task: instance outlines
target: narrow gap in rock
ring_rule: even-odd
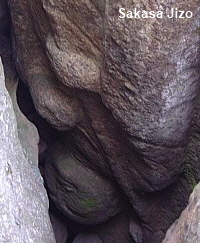
[[[57,134],[57,131],[56,131],[52,128],[50,126],[37,112],[34,106],[32,98],[30,92],[28,88],[24,82],[20,81],[18,85],[17,94],[17,100],[19,107],[22,112],[27,118],[29,120],[37,127],[40,139],[39,142],[38,147],[39,155],[38,153],[39,159],[39,168],[42,176],[44,176],[44,164],[46,156],[48,152],[48,146],[54,139]],[[51,201],[50,197],[49,200],[50,204],[49,215],[50,213],[50,218],[54,231],[55,235],[63,234],[61,233],[62,229],[59,229],[60,224],[59,226],[58,220],[62,222],[68,226],[66,219],[55,207]],[[75,235],[72,230],[67,229],[68,231],[68,239],[66,243],[71,243],[75,236]],[[60,243],[59,239],[56,243]]]

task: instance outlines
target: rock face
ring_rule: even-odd
[[[78,158],[74,157],[72,153],[67,150],[66,143],[58,143],[52,145],[49,149],[49,157],[45,167],[45,178],[50,196],[58,208],[66,215],[70,218],[80,223],[89,224],[96,224],[105,222],[109,219],[117,214],[121,210],[120,201],[116,189],[109,180],[102,177],[93,171],[85,167]]]
[[[0,131],[1,135],[0,140],[0,185],[1,183],[0,192],[1,197],[0,202],[0,242],[14,243],[31,242],[36,243],[40,242],[45,243],[55,243],[54,237],[48,215],[48,201],[46,192],[44,188],[42,179],[37,166],[37,150],[38,136],[36,128],[21,114],[15,109],[15,113],[13,107],[17,107],[15,99],[13,97],[13,104],[5,86],[5,81],[2,64],[0,61]],[[32,138],[27,141],[27,137]]]
[[[191,133],[189,142],[190,126],[195,125],[194,133],[199,134],[199,125],[195,120],[199,116],[193,116],[194,105],[197,113],[199,104],[194,102],[199,92],[199,33],[200,13],[199,0],[190,1],[189,10],[193,12],[193,18],[177,19],[164,18],[160,19],[119,19],[119,7],[123,6],[126,9],[143,8],[155,11],[159,10],[166,11],[171,8],[176,8],[188,10],[188,0],[156,1],[143,0],[139,1],[70,0],[66,1],[60,0],[13,0],[8,2],[12,19],[13,37],[13,53],[17,70],[21,78],[28,86],[38,113],[66,138],[68,142],[66,149],[73,158],[77,158],[83,167],[90,170],[91,178],[98,176],[103,178],[107,178],[118,186],[117,190],[125,194],[124,200],[133,206],[130,210],[136,214],[138,227],[131,228],[131,234],[133,238],[137,236],[137,229],[142,228],[143,236],[139,237],[145,243],[160,243],[167,229],[179,215],[186,205],[191,190],[199,178],[199,164],[195,161],[199,156],[198,138]],[[67,180],[70,170],[63,168],[63,181]],[[73,172],[73,181],[85,180]],[[47,178],[47,185],[51,191],[54,187]],[[60,137],[56,136],[55,143],[60,142]],[[54,161],[48,160],[46,168]],[[63,207],[60,200],[58,207]]]
[[[54,233],[56,241],[56,243],[66,243],[68,238],[68,233],[66,225],[62,220],[55,215],[54,216],[51,212],[50,214],[50,218]]]
[[[173,224],[167,232],[165,239],[164,238],[163,243],[185,243],[187,242],[192,243],[196,243],[200,242],[200,223],[199,225],[200,217],[200,184],[198,184],[195,188],[193,192],[190,197],[189,203],[186,209],[182,213],[180,218]]]

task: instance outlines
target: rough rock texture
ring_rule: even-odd
[[[187,208],[182,213],[180,218],[173,224],[167,232],[165,239],[164,238],[163,243],[199,243],[200,241],[200,222],[199,224],[200,218],[200,184],[198,184],[191,195],[190,198]]]
[[[38,143],[39,139],[36,127],[31,123],[27,119],[20,111],[16,99],[16,91],[18,83],[18,77],[13,64],[11,48],[9,25],[9,16],[6,1],[2,0],[0,3],[0,55],[4,64],[5,78],[3,71],[2,63],[0,63],[0,130],[1,134],[0,145],[0,181],[1,185],[0,192],[1,197],[0,202],[0,242],[13,243],[28,243],[33,242],[55,243],[53,231],[50,222],[48,214],[48,200],[46,191],[44,188],[43,181],[38,169]]]
[[[37,160],[35,155],[37,155],[37,149],[38,135],[35,127],[23,117],[15,114],[13,108],[16,104],[13,105],[10,97],[5,87],[2,63],[0,63],[0,131],[1,135],[0,142],[0,161],[1,165],[0,170],[0,193],[1,197],[0,202],[0,242],[13,243],[20,243],[24,242],[28,243],[32,242],[36,243],[40,242],[47,243],[54,243],[55,241],[48,215],[48,200],[39,171],[37,167]],[[28,133],[33,138],[28,140],[27,139]]]
[[[93,224],[101,223],[116,215],[121,210],[120,199],[116,190],[116,189],[108,179],[105,179],[93,171],[83,166],[81,162],[68,151],[66,142],[52,145],[49,149],[49,158],[45,166],[45,180],[49,190],[49,194],[55,204],[64,214],[80,223]]]
[[[168,1],[140,0],[114,0],[109,1],[89,0],[50,0],[11,0],[9,6],[12,18],[13,34],[13,52],[17,70],[21,78],[28,86],[38,113],[65,136],[69,138],[67,149],[74,157],[78,157],[82,165],[101,176],[115,182],[125,194],[124,200],[131,203],[133,212],[138,216],[138,226],[142,228],[144,243],[160,243],[167,229],[178,216],[186,205],[190,193],[199,177],[199,150],[197,135],[199,131],[198,125],[190,132],[190,126],[194,125],[192,119],[198,118],[193,115],[194,105],[198,109],[198,103],[193,102],[199,91],[199,33],[200,13],[199,0],[192,0],[188,7],[188,0]],[[119,9],[122,5],[125,9],[141,8],[166,11],[172,7],[193,11],[194,17],[189,19],[118,19]],[[132,231],[132,236],[137,235],[137,226],[135,233]],[[59,135],[55,140],[60,140]],[[78,175],[73,175],[75,180]]]

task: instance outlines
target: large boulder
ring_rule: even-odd
[[[46,192],[43,185],[43,181],[39,172],[37,157],[38,136],[36,128],[21,114],[20,115],[14,96],[13,97],[13,102],[5,86],[5,79],[1,60],[0,62],[0,131],[1,135],[0,140],[0,185],[1,183],[0,192],[1,197],[0,202],[0,242],[15,243],[29,242],[38,243],[55,243],[54,236],[48,214],[48,200]],[[16,83],[12,84],[16,87]]]
[[[119,194],[113,184],[107,179],[100,176],[95,172],[84,166],[79,159],[72,154],[67,148],[66,144],[58,143],[49,148],[49,154],[45,166],[45,181],[51,198],[59,209],[68,217],[80,223],[87,224],[95,224],[104,222],[118,213],[121,209]]]
[[[185,242],[192,243],[199,243],[200,241],[200,222],[199,224],[200,218],[200,184],[198,184],[191,195],[190,198],[188,205],[184,211],[182,213],[180,217],[170,228],[167,232],[165,239],[164,238],[163,243],[187,243]]]
[[[200,15],[199,0],[194,0],[190,2],[189,10],[193,12],[193,18],[177,19],[169,19],[165,17],[161,19],[119,19],[119,6],[128,9],[141,8],[166,11],[171,8],[188,9],[188,0],[168,1],[153,1],[141,0],[140,4],[136,1],[126,0],[106,1],[88,0],[70,1],[56,0],[11,0],[9,6],[11,11],[13,32],[13,52],[18,72],[23,81],[28,85],[37,111],[44,118],[56,129],[64,131],[62,135],[70,137],[67,147],[70,157],[74,158],[78,155],[83,170],[87,168],[101,177],[115,180],[127,197],[132,206],[130,210],[135,212],[138,217],[138,225],[142,226],[143,238],[144,243],[160,243],[167,229],[178,216],[186,205],[191,190],[199,176],[198,170],[199,162],[193,167],[194,160],[199,157],[198,147],[195,138],[188,144],[189,132],[193,117],[194,99],[199,91],[199,27]],[[136,231],[132,230],[132,236],[137,235],[137,227],[133,227]],[[84,178],[80,177],[80,183],[84,183]],[[53,190],[53,184],[48,190]],[[195,132],[199,132],[198,125]]]

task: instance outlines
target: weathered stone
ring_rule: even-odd
[[[80,223],[87,224],[95,224],[104,222],[118,213],[121,209],[119,196],[115,188],[109,180],[100,176],[95,172],[82,165],[78,158],[73,156],[66,146],[66,144],[58,143],[49,148],[49,157],[45,165],[45,181],[49,191],[49,194],[57,207],[68,217]]]
[[[198,184],[191,195],[190,198],[187,208],[183,211],[180,217],[170,228],[167,232],[165,239],[164,238],[163,243],[199,243],[200,241],[200,222],[199,224],[200,218],[200,184]]]
[[[187,174],[188,166],[184,168],[185,161],[192,168],[192,164],[195,160],[190,160],[186,155],[189,131],[192,119],[194,100],[199,91],[199,29],[200,15],[199,0],[191,0],[189,9],[194,14],[193,18],[187,19],[118,19],[120,6],[130,10],[135,7],[165,11],[172,8],[188,9],[188,4],[188,0],[156,1],[143,0],[139,2],[128,0],[94,1],[30,0],[11,0],[10,5],[13,30],[13,50],[15,57],[17,69],[21,77],[28,85],[38,112],[57,129],[62,130],[72,129],[69,133],[63,134],[69,137],[69,150],[73,157],[79,156],[82,166],[93,170],[100,176],[116,180],[132,205],[132,210],[136,212],[142,227],[144,243],[160,243],[168,227],[178,216],[187,203],[193,180],[193,173],[200,177],[193,169]],[[45,88],[49,97],[45,97]],[[195,169],[200,166],[197,162]]]
[[[37,158],[37,149],[38,137],[36,128],[21,115],[13,107],[17,107],[16,102],[13,98],[13,103],[5,87],[2,63],[0,63],[0,131],[1,135],[0,142],[0,185],[1,183],[0,192],[0,242],[13,243],[31,242],[36,243],[40,242],[45,243],[55,243],[54,237],[48,215],[48,201],[46,192],[44,188],[42,179],[38,169]],[[31,136],[31,141],[29,136]]]
[[[65,92],[61,90],[56,82],[56,78],[44,74],[39,75],[33,75],[31,79],[32,84],[29,85],[31,94],[33,98],[33,100],[35,107],[41,116],[45,119],[55,128],[59,130],[67,130],[75,126],[79,120],[80,114],[79,108],[76,101]]]

